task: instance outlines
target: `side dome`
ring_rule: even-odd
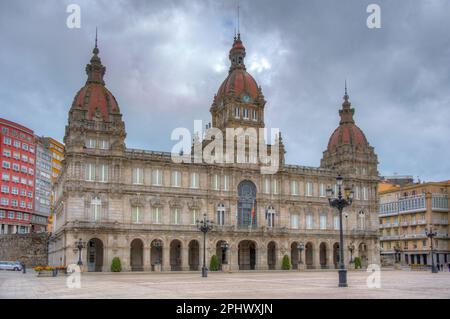
[[[90,63],[86,65],[86,73],[88,76],[86,83],[77,93],[73,101],[71,109],[76,109],[86,111],[86,120],[92,120],[98,118],[108,122],[110,121],[110,115],[119,115],[120,111],[118,103],[112,93],[107,89],[103,78],[106,70],[106,67],[102,65],[100,58],[98,55],[99,51],[96,43]]]
[[[344,97],[344,101],[342,105],[342,109],[339,112],[341,118],[339,126],[335,130],[332,134],[329,140],[327,150],[331,152],[335,151],[339,146],[350,145],[361,149],[368,148],[369,144],[364,133],[355,123],[353,117],[355,109],[351,108],[351,104],[349,101],[349,97],[346,90]]]

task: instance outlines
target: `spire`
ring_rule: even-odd
[[[233,45],[231,49],[229,54],[229,58],[231,62],[230,70],[230,74],[234,69],[240,68],[245,69],[244,59],[246,54],[245,52],[245,48],[242,43],[240,36],[240,8],[238,3],[237,10],[237,36],[236,33],[236,27],[235,29],[235,33]]]
[[[347,87],[347,82],[345,79],[345,87],[344,98],[343,96],[344,101],[342,104],[342,109],[338,111],[341,118],[340,124],[353,123],[354,123],[353,116],[354,112],[354,108],[351,108],[351,104],[349,101],[349,97]]]
[[[101,60],[99,56],[98,57],[99,52],[98,45],[98,38],[97,29],[96,27],[95,42],[95,46],[93,50],[93,55],[90,61],[90,62],[91,63],[86,65],[86,73],[88,76],[87,83],[99,83],[103,85],[105,84],[103,79],[106,69],[101,63]]]

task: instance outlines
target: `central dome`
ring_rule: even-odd
[[[229,73],[228,77],[224,80],[219,89],[217,93],[217,98],[222,98],[227,95],[231,94],[237,97],[242,97],[247,95],[253,99],[253,100],[257,98],[258,94],[258,86],[254,78],[244,69],[240,68],[236,68]]]

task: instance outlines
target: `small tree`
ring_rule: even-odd
[[[290,260],[288,255],[284,255],[284,256],[282,260],[282,269],[285,270],[290,270],[291,266]]]
[[[354,259],[355,269],[362,268],[361,259],[360,257],[355,257]]]
[[[216,255],[214,255],[211,257],[210,266],[210,270],[213,271],[218,271],[219,269],[219,263],[218,259]]]
[[[111,267],[111,271],[114,272],[121,272],[122,268],[121,270],[121,262],[119,257],[114,257],[112,261]]]

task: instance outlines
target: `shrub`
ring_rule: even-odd
[[[121,272],[122,268],[121,270],[121,262],[119,257],[114,257],[112,261],[111,267],[111,271],[114,272]]]
[[[282,269],[284,270],[288,270],[292,267],[291,266],[290,260],[288,255],[284,255],[283,259],[282,260]]]
[[[354,259],[355,269],[362,268],[361,259],[360,257],[355,257]]]
[[[219,263],[218,259],[216,255],[214,255],[211,257],[210,266],[210,270],[213,271],[218,271],[219,269]]]

